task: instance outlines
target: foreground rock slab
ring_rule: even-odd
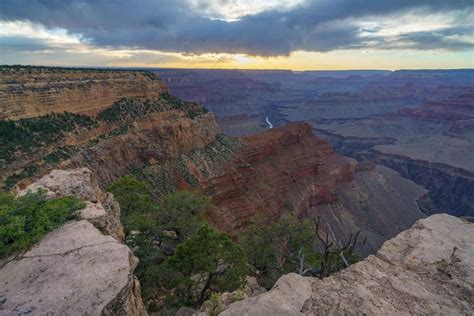
[[[474,315],[474,224],[465,220],[444,214],[438,214],[419,221],[409,229],[385,243],[377,253],[335,275],[321,280],[292,274],[284,276],[280,279],[271,291],[255,297],[232,304],[221,315],[374,315]]]
[[[42,241],[27,252],[7,262],[0,271],[0,315],[78,315],[123,314],[143,314],[141,301],[135,301],[136,295],[129,295],[140,290],[133,276],[133,270],[138,262],[128,247],[122,244],[112,237],[104,235],[88,221],[83,220],[67,224],[47,235]]]
[[[97,179],[87,167],[70,170],[55,170],[16,194],[21,195],[43,189],[50,198],[74,195],[86,201],[86,207],[73,214],[77,221],[67,223],[44,237],[41,241],[25,252],[0,261],[0,315],[147,315],[141,297],[139,282],[133,273],[138,261],[129,248],[123,244],[123,229],[120,219],[120,207],[111,193],[104,192],[99,188]]]

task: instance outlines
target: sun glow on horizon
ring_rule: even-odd
[[[335,50],[327,52],[316,52],[300,50],[294,51],[287,56],[263,56],[243,54],[215,53],[194,54],[135,48],[96,47],[91,40],[85,38],[80,34],[74,34],[59,28],[49,29],[40,24],[21,21],[0,21],[0,45],[3,49],[0,53],[0,64],[22,64],[64,66],[144,67],[177,68],[248,69],[286,69],[298,71],[307,70],[388,69],[386,70],[422,68],[474,68],[474,55],[472,50],[461,51],[400,49],[379,49],[375,48]],[[393,21],[385,21],[386,28],[380,29],[376,28],[377,22],[367,22],[360,28],[367,29],[371,28],[376,30],[365,35],[369,38],[378,32],[391,36],[404,32],[409,32],[412,28],[439,29],[444,27],[439,18],[428,21],[423,17],[412,21],[412,24],[398,27]],[[13,39],[17,46],[22,41],[27,41],[24,51],[14,48],[10,50],[8,44]]]

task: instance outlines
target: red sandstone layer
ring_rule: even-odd
[[[246,224],[258,213],[270,219],[276,219],[286,211],[292,211],[299,216],[312,206],[333,201],[337,182],[352,179],[354,171],[354,163],[350,160],[334,153],[328,143],[314,136],[310,126],[305,123],[292,123],[285,126],[269,130],[265,132],[242,139],[243,147],[235,156],[221,175],[204,181],[202,185],[206,194],[212,197],[216,206],[215,211],[211,215],[211,221],[218,227],[225,230],[232,231]]]

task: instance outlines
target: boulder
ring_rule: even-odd
[[[474,315],[474,223],[445,214],[439,214],[417,221],[412,227],[385,243],[376,255],[372,255],[342,271],[324,279],[318,279],[291,274],[283,276],[269,292],[232,304],[220,315],[407,315],[411,314],[426,315]]]
[[[270,291],[263,294],[240,301],[232,304],[225,311],[220,314],[229,316],[238,315],[244,316],[245,315],[273,316],[284,315],[302,315],[301,310],[304,304],[311,296],[311,280],[293,273],[281,277]]]
[[[25,253],[8,259],[0,270],[0,314],[9,315],[21,315],[25,314],[40,315],[114,315],[118,314],[137,315],[146,314],[141,299],[139,285],[134,276],[133,272],[138,261],[129,248],[112,237],[104,235],[88,221],[82,220],[76,222],[68,223],[50,233],[37,244]]]

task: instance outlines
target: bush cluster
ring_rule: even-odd
[[[48,200],[44,191],[40,191],[36,193],[29,193],[21,197],[16,198],[9,194],[0,192],[0,258],[8,256],[15,252],[23,250],[40,240],[42,236],[57,228],[71,218],[72,212],[81,209],[85,207],[85,203],[77,198],[72,196],[68,196],[52,200]]]
[[[173,313],[181,306],[189,306],[198,307],[214,292],[236,289],[242,285],[249,270],[247,259],[242,249],[225,234],[217,231],[210,227],[203,218],[203,214],[213,206],[208,199],[187,191],[180,191],[166,195],[160,203],[156,203],[147,185],[132,176],[124,176],[114,183],[109,188],[121,206],[123,223],[126,235],[126,242],[140,261],[135,272],[140,281],[145,301],[162,301],[159,305],[148,304],[150,311],[163,310]]]

